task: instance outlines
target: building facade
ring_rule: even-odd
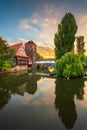
[[[28,57],[29,56],[30,56],[32,63],[32,67],[35,67],[36,65],[35,61],[36,63],[36,44],[32,41],[27,41],[29,42],[25,43],[25,51]]]
[[[15,65],[28,65],[29,63],[29,56],[26,55],[24,47],[22,43],[18,43],[20,44],[17,44],[10,46],[10,48],[15,50],[16,55],[15,56]]]

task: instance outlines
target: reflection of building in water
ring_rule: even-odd
[[[75,79],[69,80],[57,79],[56,82],[56,86],[55,95],[56,93],[55,102],[55,107],[58,111],[58,114],[60,118],[66,129],[70,129],[74,127],[75,122],[77,118],[76,108],[75,105],[74,100],[75,94],[76,96],[79,100],[82,100],[83,98],[84,89],[83,91],[84,83],[83,79]]]
[[[17,87],[17,94],[22,95],[20,96],[24,96],[25,91],[26,93],[26,88],[27,82],[25,82],[25,83]]]
[[[39,78],[41,77],[37,77],[35,72],[34,69],[30,75],[29,74],[26,70],[26,72],[24,71],[16,73],[2,74],[0,78],[0,108],[3,108],[4,105],[8,103],[11,98],[11,94],[17,94],[23,96],[24,96],[25,91],[26,92],[30,94],[34,94],[37,90],[37,80],[41,79]]]
[[[37,79],[36,74],[34,69],[31,74],[29,76],[26,90],[29,94],[34,94],[36,92],[37,88]]]

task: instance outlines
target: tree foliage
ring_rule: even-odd
[[[65,54],[67,52],[71,52],[74,48],[75,35],[77,31],[77,27],[78,29],[76,22],[76,21],[73,14],[69,13],[66,13],[64,17],[62,18],[61,22],[58,26],[58,31],[55,35],[54,41],[55,45],[55,53],[56,59],[62,58],[60,57]]]
[[[83,54],[84,52],[84,48],[85,44],[84,40],[84,36],[81,36],[77,37],[76,41],[77,39],[77,50],[78,54]]]
[[[8,46],[6,41],[2,39],[4,38],[0,37],[0,70],[8,70],[13,66],[14,62],[15,51],[9,48],[9,46]]]
[[[74,77],[83,76],[85,73],[84,66],[82,60],[78,55],[71,53],[67,53],[60,58],[62,59],[56,60],[56,67],[57,75],[60,76],[67,77],[65,78]]]
[[[9,48],[6,41],[1,37],[0,38],[0,56],[1,56],[7,53]]]

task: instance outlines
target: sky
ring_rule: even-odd
[[[86,44],[86,50],[87,48],[87,6],[87,0],[0,0],[0,36],[4,38],[6,40],[10,42],[14,42],[19,41],[17,42],[31,40],[37,41],[38,44],[44,46],[49,46],[54,47],[54,35],[57,31],[58,24],[60,23],[66,12],[71,12],[74,16],[76,20],[78,27],[77,36],[83,35],[85,38],[84,40]]]

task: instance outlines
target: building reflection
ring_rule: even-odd
[[[29,74],[28,80],[26,88],[26,91],[30,94],[34,94],[36,92],[37,88],[37,82],[36,71],[34,70],[31,71],[33,72]]]
[[[82,78],[75,79],[69,80],[65,80],[61,78],[57,78],[59,79],[56,79],[56,83],[55,94],[56,95],[55,100],[55,108],[56,108],[58,112],[58,117],[59,115],[60,119],[64,125],[66,129],[71,129],[73,128],[77,118],[77,115],[75,103],[75,98],[79,100],[83,100],[84,88],[84,79]]]
[[[35,94],[35,93],[37,90],[37,80],[38,80],[42,77],[37,77],[35,73],[35,71],[34,71],[30,74],[27,72],[22,72],[18,73],[20,72],[16,73],[4,74],[0,75],[0,109],[1,109],[10,101],[12,93],[14,95],[16,94],[22,96],[24,96],[24,93],[27,92],[29,94]]]

